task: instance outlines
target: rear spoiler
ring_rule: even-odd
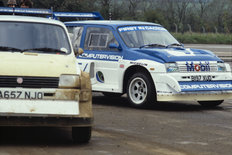
[[[37,15],[40,16],[52,17],[53,13],[52,10],[48,9],[42,9],[26,8],[18,8],[4,7],[0,7],[0,14],[9,15],[25,15],[23,14],[35,16]]]
[[[75,18],[79,20],[93,19],[94,20],[104,20],[104,19],[99,12],[88,12],[84,13],[80,12],[53,12],[53,17],[56,19],[58,19],[62,17],[67,18]]]

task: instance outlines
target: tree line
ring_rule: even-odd
[[[41,1],[37,0],[32,0],[34,5],[32,6],[35,8],[52,8],[56,11],[81,12],[88,12],[97,11],[101,13],[104,19],[121,20],[132,20],[147,21],[161,24],[169,30],[175,32],[175,31],[182,32],[190,31],[197,32],[215,32],[232,33],[232,0],[64,0],[45,0]],[[7,0],[4,1],[6,4]]]

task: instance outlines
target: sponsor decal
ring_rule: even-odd
[[[186,63],[187,71],[190,72],[196,72],[194,71],[199,72],[199,71],[204,72],[209,72],[210,71],[210,67],[209,62],[205,62],[204,65],[201,61],[199,64],[194,64],[192,61],[191,63],[187,62]]]
[[[156,26],[127,26],[125,27],[121,27],[118,29],[120,33],[121,32],[136,31],[167,31],[165,28]]]
[[[84,68],[83,71],[85,71],[88,65],[88,63],[87,63]]]
[[[179,82],[180,86],[182,91],[217,91],[228,90],[232,90],[232,81],[212,81],[208,82]]]
[[[102,72],[100,71],[99,70],[96,74],[97,81],[101,82],[99,83],[104,83],[104,76]]]
[[[130,64],[143,66],[147,66],[148,65],[144,63],[134,62],[130,62]]]
[[[179,50],[169,49],[165,51],[172,56],[195,56],[194,52],[192,51],[190,50],[192,49]]]
[[[123,56],[118,55],[114,55],[100,54],[96,54],[84,53],[78,57],[82,58],[95,59],[102,60],[106,60],[117,61],[123,59]]]

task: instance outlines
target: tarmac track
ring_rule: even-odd
[[[141,155],[145,154],[158,155],[231,155],[232,147],[232,125],[231,121],[232,117],[232,100],[229,100],[217,108],[204,108],[194,102],[178,102],[173,103],[169,102],[164,102],[153,106],[149,109],[135,109],[130,107],[125,96],[121,98],[107,98],[98,93],[94,93],[94,111],[95,121],[91,140],[89,144],[84,144],[80,145],[72,143],[71,136],[71,128],[65,128],[1,128],[0,155],[29,154],[53,154],[57,155],[68,154],[93,155],[120,155],[124,154]]]

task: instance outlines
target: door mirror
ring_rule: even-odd
[[[122,50],[120,46],[114,43],[110,43],[109,46],[110,49],[115,49]]]
[[[74,52],[76,57],[84,53],[84,50],[81,48],[77,48],[79,49],[74,49]]]

